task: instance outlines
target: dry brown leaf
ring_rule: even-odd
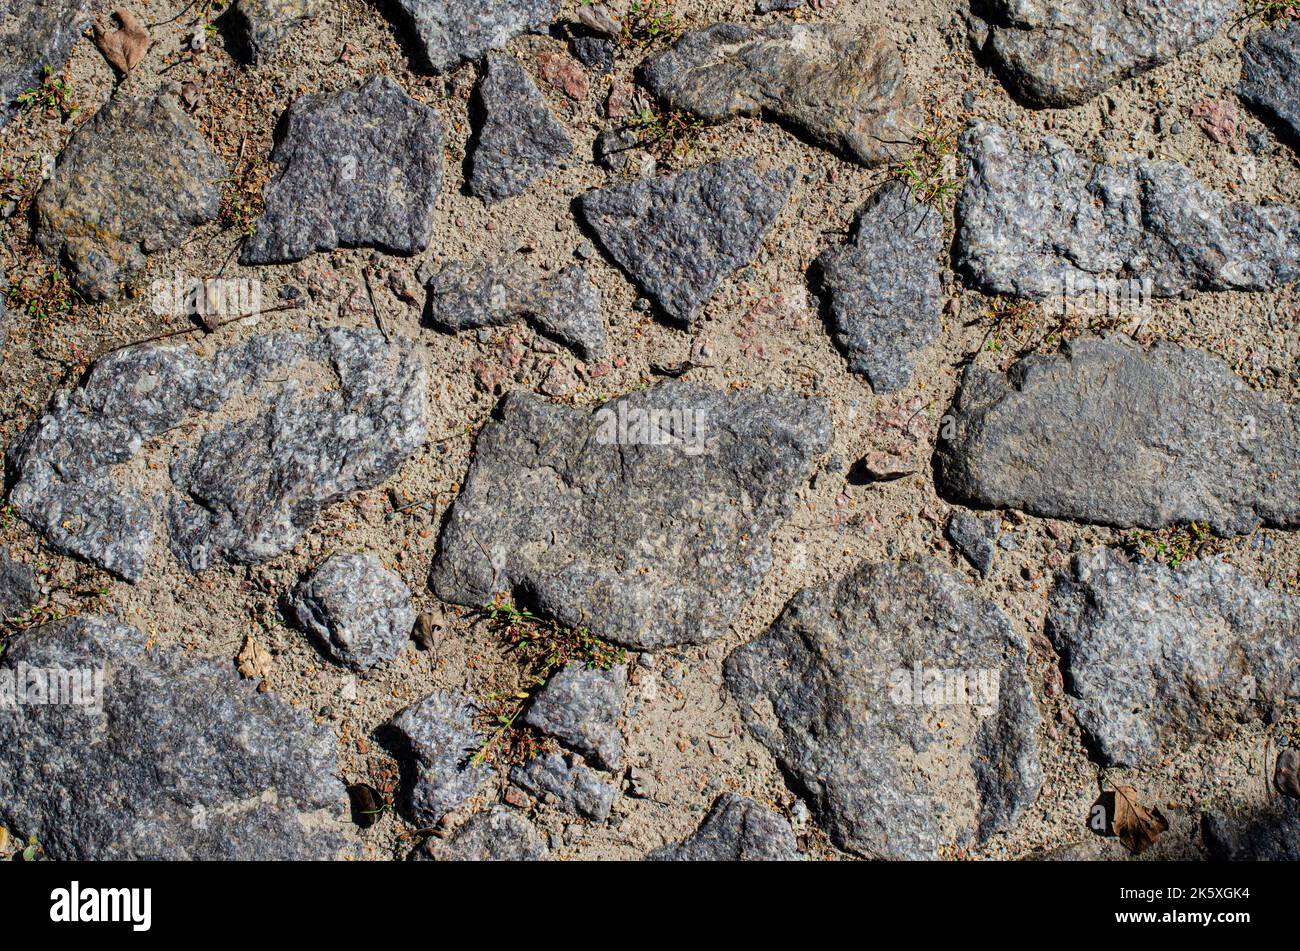
[[[237,657],[237,669],[242,676],[248,679],[264,679],[270,675],[272,668],[272,659],[270,653],[256,642],[252,636],[246,636],[245,641]]]
[[[412,636],[419,647],[425,650],[433,650],[438,631],[445,627],[445,618],[440,609],[434,609],[420,614],[415,624]]]
[[[1140,854],[1152,846],[1161,833],[1169,828],[1169,824],[1157,807],[1148,809],[1139,802],[1137,790],[1129,786],[1118,786],[1115,790],[1112,832],[1133,854]]]
[[[1295,798],[1300,798],[1300,752],[1292,748],[1279,752],[1275,770],[1274,781],[1275,786],[1280,793]]]
[[[141,61],[150,44],[149,33],[129,10],[119,7],[113,13],[122,26],[118,30],[112,30],[97,17],[93,29],[94,42],[107,61],[122,74],[128,74]]]

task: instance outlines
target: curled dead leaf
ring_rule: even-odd
[[[269,651],[262,647],[250,636],[246,636],[245,641],[236,659],[238,672],[246,679],[264,679],[270,675],[272,668],[272,659]]]
[[[1161,833],[1169,829],[1169,824],[1158,808],[1149,809],[1140,803],[1136,789],[1129,786],[1120,786],[1115,789],[1111,824],[1113,834],[1134,854],[1141,854],[1153,845]]]
[[[418,617],[412,632],[412,638],[421,649],[432,650],[436,640],[438,632],[445,627],[445,618],[441,610],[434,609],[421,613]]]
[[[119,7],[113,12],[121,27],[112,31],[101,19],[96,19],[93,28],[94,43],[107,61],[122,74],[130,73],[142,59],[150,44],[149,34],[143,25],[129,10]]]

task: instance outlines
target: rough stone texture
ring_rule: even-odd
[[[717,161],[682,173],[592,190],[579,198],[579,214],[614,261],[653,299],[668,319],[686,326],[727,276],[754,259],[760,243],[784,207],[795,178],[794,168],[758,175],[751,159]]]
[[[522,263],[500,261],[475,267],[457,262],[450,263],[428,281],[428,319],[437,328],[452,332],[487,326],[501,326],[525,318],[539,331],[572,348],[585,360],[599,359],[606,350],[606,331],[599,292],[581,265],[570,265],[552,277],[544,277],[532,266]]]
[[[1282,800],[1266,811],[1254,815],[1236,816],[1215,810],[1205,814],[1202,827],[1205,843],[1211,859],[1215,861],[1300,861],[1300,802]]]
[[[561,755],[555,754],[541,754],[524,766],[513,767],[510,774],[511,782],[546,804],[567,812],[603,823],[609,816],[618,791],[614,787],[602,781],[596,773],[583,766],[569,766]]]
[[[544,98],[527,72],[508,56],[488,56],[486,70],[477,88],[478,104],[484,118],[473,151],[468,186],[471,193],[489,203],[520,194],[550,169],[561,165],[572,153],[574,146],[565,129],[552,114]]]
[[[214,153],[174,97],[164,92],[152,99],[113,98],[70,139],[51,178],[36,196],[36,240],[46,252],[61,255],[67,264],[69,278],[81,294],[92,301],[119,297],[126,283],[144,268],[146,255],[176,246],[198,225],[218,217],[221,182],[229,176],[225,165]]]
[[[242,682],[229,665],[175,650],[146,649],[146,635],[103,618],[84,616],[39,628],[13,641],[0,662],[0,671],[25,663],[28,667],[104,671],[102,707],[65,704],[26,705],[15,711],[0,708],[0,824],[20,835],[35,835],[50,858],[72,860],[320,860],[334,858],[349,844],[346,790],[337,775],[334,735],[272,695],[259,694],[251,683]]]
[[[515,37],[527,32],[544,33],[555,15],[555,0],[393,0],[393,4],[408,21],[414,32],[421,66],[435,73],[447,71],[466,61],[477,59],[490,50],[501,48]]]
[[[1282,528],[1300,525],[1300,414],[1295,407],[1248,389],[1217,355],[1160,341],[1147,351],[1125,337],[1083,338],[1070,342],[1059,355],[1028,355],[1003,375],[973,365],[965,376],[950,415],[940,432],[935,475],[941,492],[967,504],[1021,509],[1034,514],[1123,527],[1158,528],[1195,521],[1208,522],[1219,534],[1248,533],[1261,523]]]
[[[997,551],[997,543],[1000,532],[1001,519],[996,516],[981,516],[954,510],[947,524],[945,534],[967,561],[985,577],[989,576]]]
[[[383,481],[424,444],[424,371],[405,340],[387,344],[377,330],[317,332],[272,333],[231,346],[205,362],[189,348],[148,344],[116,351],[98,361],[82,388],[57,394],[48,410],[8,451],[14,482],[9,498],[19,512],[58,551],[81,557],[133,582],[141,577],[153,546],[160,494],[174,553],[194,571],[220,560],[255,564],[290,550],[325,505]],[[171,464],[156,493],[134,486],[129,464],[147,447],[167,440],[172,449],[162,457]],[[291,378],[294,372],[323,379],[319,388]],[[183,423],[208,424],[196,431]]]
[[[343,246],[368,246],[392,253],[413,254],[426,248],[432,235],[434,206],[442,183],[444,138],[439,113],[409,97],[392,79],[377,76],[357,89],[302,96],[288,109],[286,131],[270,157],[282,167],[264,189],[265,211],[240,258],[243,264],[284,263]]]
[[[1046,632],[1062,655],[1067,691],[1080,726],[1105,764],[1139,766],[1216,734],[1224,724],[1277,717],[1300,699],[1300,600],[1260,586],[1238,570],[1214,557],[1183,563],[1175,570],[1151,561],[1131,563],[1109,549],[1098,549],[1075,557],[1070,572],[1059,577],[1050,599]]]
[[[297,586],[292,597],[292,607],[298,622],[332,659],[356,669],[366,669],[396,658],[409,640],[417,616],[411,604],[411,592],[399,577],[386,569],[376,556],[369,554],[335,554],[328,558]]]
[[[681,842],[657,849],[646,857],[654,861],[797,861],[802,859],[788,823],[779,815],[753,801],[731,793],[724,793],[718,798],[697,830]]]
[[[410,757],[408,765],[413,774],[406,786],[411,817],[420,827],[433,827],[449,812],[470,798],[491,774],[489,767],[471,762],[486,739],[474,726],[474,711],[464,696],[439,690],[398,714],[388,725],[399,737],[403,755]]]
[[[240,41],[248,48],[244,51],[254,61],[261,61],[300,24],[320,14],[326,8],[325,0],[238,0],[229,14]]]
[[[840,580],[799,591],[766,635],[734,652],[724,665],[726,683],[750,731],[771,750],[782,770],[805,792],[812,809],[838,846],[867,856],[909,859],[934,858],[945,848],[1007,828],[1037,795],[1042,779],[1037,746],[1038,712],[1025,671],[1025,648],[1000,609],[978,597],[955,576],[930,560],[862,566]],[[914,676],[926,690],[951,678],[971,691],[911,699]]]
[[[1102,91],[1126,79],[1151,70],[1211,38],[1237,12],[1238,0],[988,0],[983,0],[972,7],[979,18],[974,25],[978,36],[988,31],[983,46],[1004,83],[1016,94],[1034,107],[1068,107],[1084,103]]]
[[[0,550],[0,626],[6,621],[21,615],[37,603],[40,595],[33,572],[25,565],[12,559],[5,551]]]
[[[878,190],[858,212],[853,240],[846,246],[825,251],[818,260],[823,286],[828,295],[830,316],[837,343],[846,351],[851,371],[865,375],[876,392],[893,392],[908,386],[918,354],[935,341],[940,331],[941,288],[939,270],[943,247],[943,222],[937,211],[918,202],[907,185],[898,182]]]
[[[765,13],[794,10],[800,8],[804,5],[805,0],[758,0],[756,7],[756,12],[761,13]]]
[[[840,151],[868,165],[879,165],[907,153],[921,119],[899,55],[884,32],[868,32],[832,24],[780,23],[761,28],[733,23],[720,23],[684,35],[667,51],[648,60],[642,67],[642,82],[669,109],[687,111],[715,123],[739,116],[767,115],[798,128],[820,144]]]
[[[0,128],[9,122],[17,110],[16,98],[41,83],[43,70],[47,66],[56,71],[62,68],[72,49],[91,19],[87,11],[87,0],[0,0]]]
[[[770,568],[772,533],[791,511],[793,491],[807,479],[830,440],[829,418],[823,403],[774,393],[716,391],[674,380],[604,404],[598,411],[547,403],[518,390],[504,398],[499,416],[483,428],[466,484],[446,523],[430,580],[439,596],[455,603],[481,607],[499,592],[518,592],[538,608],[572,627],[588,626],[598,636],[639,649],[713,640],[727,631],[734,613]]]
[[[960,149],[970,162],[965,185],[957,204],[956,263],[978,290],[1034,298],[1090,292],[1102,281],[1151,282],[1143,296],[1168,297],[1195,290],[1265,290],[1300,280],[1300,211],[1289,206],[1236,204],[1198,182],[1184,166],[1168,160],[1104,165],[1077,157],[1063,142],[1047,136],[1038,152],[1022,149],[1012,134],[994,124],[976,123],[960,137]]]
[[[1242,50],[1242,79],[1237,90],[1239,96],[1255,110],[1282,127],[1288,134],[1293,145],[1300,146],[1300,21],[1292,21],[1286,29],[1258,29],[1247,37]]]
[[[575,662],[553,675],[533,701],[524,717],[525,723],[561,741],[586,757],[598,767],[616,771],[621,763],[622,736],[619,728],[626,688],[627,673],[626,666],[618,665],[608,670],[589,668]]]
[[[575,57],[587,67],[601,73],[613,73],[617,46],[612,40],[603,37],[577,36],[571,42],[571,47]]]
[[[418,860],[451,861],[534,861],[543,859],[548,850],[541,836],[532,824],[508,808],[500,805],[494,805],[470,818],[446,840],[428,839],[412,857]]]

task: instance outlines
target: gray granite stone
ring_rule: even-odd
[[[564,128],[554,116],[530,76],[510,56],[488,56],[486,69],[477,89],[478,106],[482,113],[482,123],[473,150],[468,186],[472,194],[490,203],[523,193],[531,184],[548,171],[563,164],[573,151],[573,144]]]
[[[470,60],[476,60],[488,51],[503,47],[515,37],[525,33],[544,33],[555,16],[556,0],[393,0],[393,6],[414,33],[420,65],[434,73],[442,73]]]
[[[72,48],[90,23],[87,0],[0,0],[0,127],[4,126],[16,113],[18,96],[42,83],[44,68],[59,71],[67,60]]]
[[[526,765],[512,767],[510,774],[511,782],[543,803],[565,812],[600,822],[608,818],[618,792],[615,787],[601,780],[600,775],[582,765],[570,766],[561,755],[553,754],[540,754]]]
[[[1293,21],[1284,29],[1259,29],[1249,34],[1242,48],[1242,79],[1237,89],[1238,95],[1253,109],[1286,131],[1292,145],[1300,148],[1300,21]]]
[[[262,61],[286,38],[299,26],[323,12],[326,7],[326,0],[237,0],[228,15],[235,27],[239,41],[243,43],[250,58],[255,61]]]
[[[446,839],[429,838],[412,857],[418,860],[451,861],[456,862],[469,861],[536,861],[544,858],[548,850],[541,836],[532,824],[508,808],[500,805],[494,805],[472,816]]]
[[[986,578],[990,573],[996,554],[1001,522],[998,516],[982,516],[955,510],[949,518],[945,531],[946,535],[966,560]]]
[[[585,756],[595,765],[605,770],[617,770],[621,764],[622,736],[620,729],[627,677],[626,666],[618,665],[608,670],[587,667],[579,663],[573,663],[553,675],[531,703],[524,717],[525,723],[559,740]]]
[[[475,726],[473,709],[465,697],[451,692],[437,691],[398,714],[387,726],[398,735],[400,752],[411,774],[410,780],[404,788],[411,817],[420,827],[432,828],[448,813],[469,799],[491,775],[491,768],[473,761],[486,739]]]
[[[355,669],[367,669],[396,658],[410,639],[416,619],[409,588],[373,554],[333,554],[306,576],[292,593],[291,606],[298,623],[332,659]]]
[[[646,857],[653,861],[727,862],[742,861],[797,861],[802,859],[788,823],[779,815],[753,801],[731,793],[724,793],[718,798],[697,830],[680,842],[657,849]]]

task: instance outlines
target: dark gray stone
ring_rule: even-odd
[[[510,774],[511,782],[544,803],[568,813],[581,816],[601,823],[609,817],[617,792],[614,787],[602,781],[597,773],[583,766],[569,766],[561,755],[553,754],[541,754],[524,766],[513,767]]]
[[[242,43],[246,45],[248,55],[255,61],[261,61],[301,24],[318,15],[325,9],[325,0],[238,0],[228,14]]]
[[[935,562],[929,560],[862,566],[839,580],[798,592],[766,636],[735,651],[724,664],[725,680],[749,730],[772,752],[781,768],[805,794],[814,813],[839,847],[867,856],[906,859],[936,858],[944,849],[1006,829],[1036,797],[1043,778],[1037,751],[1038,710],[1025,672],[1026,647],[1001,611]]]
[[[544,278],[532,265],[499,261],[486,265],[472,266],[457,262],[450,263],[428,281],[428,318],[435,327],[451,332],[488,326],[502,326],[525,318],[540,332],[570,347],[586,360],[599,359],[606,350],[606,331],[599,292],[580,264],[567,267],[554,276]]]
[[[579,36],[573,39],[571,44],[575,57],[586,66],[600,73],[610,73],[614,71],[616,47],[613,41],[603,37]]]
[[[486,739],[474,725],[474,710],[464,696],[439,690],[398,714],[388,725],[400,737],[401,755],[408,757],[412,777],[406,789],[412,819],[421,827],[433,827],[448,813],[470,798],[491,775],[489,767],[473,762]]]
[[[757,0],[756,8],[756,12],[763,14],[772,12],[789,11],[801,8],[804,4],[806,0]]]
[[[1282,800],[1256,814],[1236,815],[1214,810],[1204,816],[1202,828],[1205,843],[1211,859],[1217,861],[1300,861],[1300,804],[1292,800]]]
[[[876,392],[893,392],[908,386],[918,354],[936,340],[941,329],[940,259],[943,254],[943,221],[936,210],[917,201],[907,185],[896,182],[877,191],[859,211],[851,244],[824,252],[818,260],[823,286],[828,294],[831,323],[838,343],[847,353],[850,371],[865,375]]]
[[[163,92],[153,99],[134,99],[123,96],[113,98],[70,138],[53,175],[37,195],[35,206],[37,217],[35,239],[47,253],[60,255],[67,263],[69,279],[81,294],[93,302],[121,296],[127,283],[144,268],[146,255],[179,245],[196,226],[218,217],[221,184],[229,175],[223,162],[214,153],[174,97]]]
[[[831,438],[829,417],[823,403],[774,393],[718,391],[674,380],[606,403],[596,411],[546,403],[527,392],[511,391],[480,435],[465,487],[451,509],[430,581],[442,599],[476,607],[490,602],[498,592],[516,592],[569,627],[588,627],[598,636],[639,649],[712,641],[726,632],[737,609],[769,571],[771,535],[791,511],[794,490],[805,483]]]
[[[667,318],[686,326],[727,276],[753,260],[761,242],[784,207],[795,178],[794,168],[758,175],[751,159],[718,161],[682,173],[592,190],[579,199],[579,215],[614,261],[654,300]]]
[[[1062,656],[1067,692],[1079,723],[1104,764],[1141,767],[1219,733],[1225,724],[1275,718],[1300,698],[1300,601],[1255,583],[1249,576],[1214,557],[1184,563],[1175,570],[1151,561],[1130,562],[1107,548],[1075,556],[1070,572],[1059,577],[1050,598],[1046,632]]]
[[[921,119],[899,55],[884,33],[830,24],[778,23],[762,28],[733,23],[717,23],[702,30],[687,32],[667,51],[649,59],[641,68],[644,85],[669,109],[687,111],[713,123],[739,116],[769,116],[802,129],[815,141],[873,166],[897,159],[909,151]]]
[[[1017,508],[1038,515],[1123,527],[1157,528],[1197,521],[1208,522],[1219,534],[1248,533],[1261,523],[1282,528],[1300,526],[1300,414],[1294,406],[1249,389],[1217,355],[1160,341],[1147,351],[1124,336],[1084,338],[1067,343],[1060,355],[1028,355],[1003,375],[973,365],[965,374],[954,405],[940,428],[935,477],[942,493],[970,506]]]
[[[293,547],[324,506],[388,478],[425,443],[425,372],[405,340],[389,345],[377,330],[333,330],[317,333],[275,333],[249,339],[203,361],[186,347],[148,344],[116,351],[97,362],[83,387],[57,394],[46,413],[8,450],[14,482],[9,498],[20,514],[58,551],[82,557],[129,581],[138,580],[146,568],[162,506],[176,556],[196,572],[222,560],[248,564],[270,559]],[[146,470],[157,483],[142,491],[129,463],[154,446],[163,465]]]
[[[798,861],[802,859],[788,823],[779,815],[753,801],[731,793],[724,793],[718,798],[697,830],[682,841],[653,851],[646,858],[652,861],[687,861],[694,862],[717,861]]]
[[[486,69],[477,91],[483,122],[473,151],[468,186],[472,194],[490,203],[520,194],[550,169],[561,165],[573,152],[573,144],[564,128],[552,114],[545,100],[528,74],[510,56],[488,56]]]
[[[434,73],[442,73],[466,61],[477,59],[490,50],[501,48],[521,33],[545,33],[555,14],[555,0],[393,0],[393,4],[408,21],[415,34],[420,65]]]
[[[619,728],[626,688],[627,670],[622,664],[605,671],[574,663],[553,675],[531,703],[524,717],[525,723],[568,745],[602,769],[617,770],[621,762],[622,736]]]
[[[1293,21],[1284,29],[1259,29],[1248,36],[1242,50],[1242,79],[1237,89],[1238,95],[1252,108],[1287,131],[1293,146],[1300,144],[1300,21]]]
[[[336,661],[356,669],[367,669],[397,658],[409,639],[417,617],[411,603],[411,592],[399,577],[386,569],[376,556],[369,554],[333,554],[298,585],[293,594],[291,604],[299,625],[313,637],[325,653]]]
[[[428,839],[412,858],[419,860],[448,861],[534,861],[543,859],[548,850],[541,836],[532,824],[508,808],[500,805],[494,805],[471,817],[445,840]]]
[[[1210,39],[1237,12],[1237,0],[985,0],[974,5],[974,32],[992,60],[1002,80],[1015,93],[1034,107],[1068,107],[1078,105],[1128,78],[1145,73]]]
[[[288,109],[285,134],[270,156],[281,167],[264,189],[265,210],[240,258],[243,264],[284,263],[343,246],[370,246],[389,252],[409,255],[426,249],[432,234],[434,207],[442,184],[444,135],[438,112],[412,99],[391,78],[375,77],[357,89],[302,96]]]
[[[637,151],[640,141],[638,134],[630,129],[618,128],[604,129],[597,137],[595,150],[597,159],[601,166],[610,171],[623,171],[628,168],[634,157],[638,158],[646,153]]]
[[[39,601],[39,592],[33,572],[25,565],[13,559],[4,551],[0,549],[0,625],[23,614]]]
[[[196,657],[182,650],[146,648],[147,635],[104,618],[84,616],[42,627],[13,640],[0,661],[0,683],[18,667],[101,673],[102,697],[87,704],[30,704],[0,711],[0,823],[20,836],[36,836],[48,857],[63,860],[323,860],[337,857],[353,840],[346,823],[347,797],[337,769],[334,735],[273,695],[258,693],[251,682],[241,681],[229,663]]]
[[[977,123],[960,136],[960,149],[970,162],[965,185],[957,204],[956,261],[975,287],[983,291],[1031,298],[1092,293],[1112,288],[1138,299],[1175,296],[1193,290],[1263,291],[1300,280],[1300,211],[1289,206],[1236,204],[1198,182],[1182,165],[1168,160],[1103,165],[1078,157],[1063,143],[1049,136],[1037,152],[1022,149],[1012,135],[996,125]]]
[[[946,526],[946,535],[962,555],[986,579],[989,575],[996,555],[1001,519],[996,516],[980,516],[960,511],[953,511]]]
[[[55,71],[62,69],[73,47],[90,22],[86,0],[0,0],[0,128],[7,124],[17,110],[17,98],[42,82],[44,68],[48,66]]]

